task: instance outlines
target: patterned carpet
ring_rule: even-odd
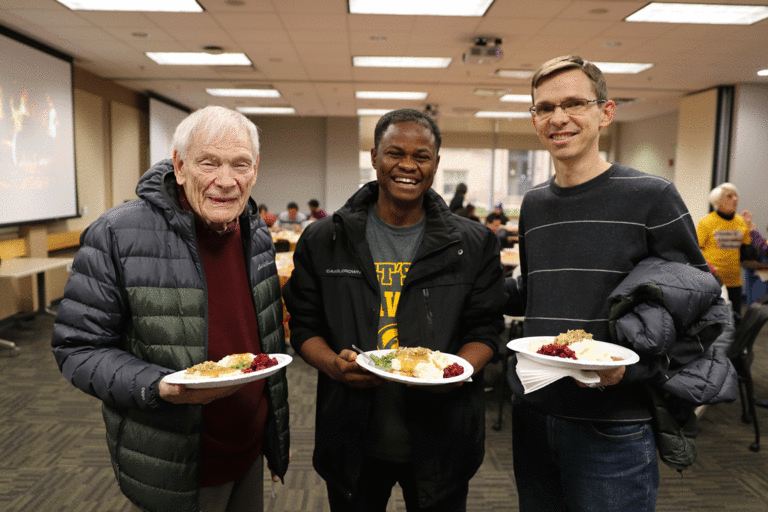
[[[52,318],[46,314],[7,329],[1,337],[15,342],[23,350],[17,358],[0,358],[0,512],[128,512],[127,504],[117,488],[107,453],[99,402],[71,386],[60,374],[50,353],[49,343]],[[698,438],[699,458],[682,476],[663,465],[658,512],[768,511],[768,447],[757,453],[747,450],[754,437],[751,426],[741,422],[740,404],[736,402],[709,407],[702,420]],[[288,368],[291,415],[291,434],[293,458],[285,484],[274,486],[275,497],[270,497],[271,481],[265,481],[265,511],[328,511],[324,484],[311,467],[316,372],[298,357]],[[488,392],[486,458],[470,486],[468,511],[517,511],[517,501],[512,468],[509,400],[505,400],[502,429],[497,432],[492,427],[497,418],[498,390]],[[768,355],[760,352],[768,340],[768,333],[763,332],[758,342],[757,359],[753,367],[758,397],[768,397]],[[395,490],[389,512],[405,511],[399,490]],[[485,379],[491,384],[500,374],[498,367],[491,367]],[[768,425],[768,411],[759,408],[758,415],[764,425]]]

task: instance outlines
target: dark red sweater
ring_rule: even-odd
[[[256,354],[261,352],[256,313],[247,277],[240,229],[238,223],[231,223],[226,233],[221,235],[207,228],[200,220],[196,218],[196,232],[205,270],[208,296],[208,360],[216,361],[230,354],[250,352]],[[201,486],[207,487],[220,485],[237,479],[244,475],[261,453],[268,405],[264,389],[265,381],[261,380],[247,384],[233,395],[214,401],[204,407],[204,419]]]

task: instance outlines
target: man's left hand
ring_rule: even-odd
[[[619,383],[622,379],[626,370],[626,366],[621,366],[617,368],[604,370],[595,371],[600,377],[600,382],[593,386],[600,387],[611,386]],[[580,387],[587,387],[589,385],[576,381]]]
[[[244,384],[222,387],[211,388],[193,389],[183,385],[170,384],[161,380],[159,384],[159,392],[160,398],[171,403],[178,404],[207,404],[215,400],[231,395],[240,389]]]

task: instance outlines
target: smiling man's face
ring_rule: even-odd
[[[389,125],[383,134],[378,146],[371,150],[372,165],[376,169],[379,188],[379,203],[385,210],[401,212],[414,211],[421,212],[423,196],[432,185],[439,161],[434,135],[428,128],[416,122],[402,122]]]
[[[177,183],[183,186],[189,204],[210,228],[219,231],[224,230],[228,224],[242,213],[256,179],[258,163],[258,155],[253,155],[251,143],[245,129],[229,128],[211,141],[204,141],[199,135],[195,135],[184,160],[176,151],[173,156],[174,167]]]

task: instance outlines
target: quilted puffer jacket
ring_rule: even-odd
[[[687,265],[651,257],[639,263],[610,296],[609,331],[613,342],[631,348],[641,356],[641,363],[627,370],[647,372],[643,377],[657,384],[665,391],[694,405],[709,404],[735,400],[737,396],[737,377],[733,366],[722,350],[713,350],[711,346],[728,322],[728,306],[721,296],[721,289],[712,275]]]
[[[52,340],[53,352],[62,374],[75,386],[101,400],[112,464],[121,490],[132,501],[149,512],[198,510],[203,405],[173,405],[158,398],[158,383],[163,376],[207,360],[207,291],[202,259],[197,246],[193,216],[179,207],[172,161],[163,160],[146,172],[137,185],[138,199],[110,209],[85,230],[55,323]],[[280,290],[271,237],[251,199],[240,219],[248,277],[257,314],[262,349],[266,353],[285,352]],[[267,379],[269,410],[264,440],[264,454],[273,470],[282,478],[287,469],[289,445],[286,369],[283,369]]]

